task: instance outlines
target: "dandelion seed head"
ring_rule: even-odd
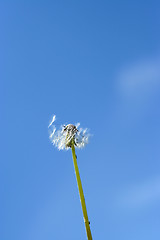
[[[54,115],[51,122],[48,127],[49,127],[49,137],[53,145],[59,149],[60,150],[67,150],[72,147],[72,145],[73,143],[75,147],[79,148],[83,148],[88,142],[90,135],[88,132],[88,129],[79,128],[80,124],[81,123],[78,123],[74,125],[73,124],[61,125],[59,129],[57,130],[55,125],[53,125],[53,123],[55,120],[56,116]]]

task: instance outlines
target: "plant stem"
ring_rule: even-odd
[[[76,157],[74,144],[72,144],[72,153],[74,166],[76,177],[77,182],[78,186],[79,194],[82,208],[84,220],[87,236],[88,240],[92,240],[92,237],[88,218],[86,206],[85,202],[85,198],[84,197],[82,185],[79,172],[77,162],[77,157]]]

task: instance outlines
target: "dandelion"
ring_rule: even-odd
[[[50,135],[49,137],[53,145],[57,147],[60,151],[65,149],[67,150],[71,148],[72,149],[72,153],[74,168],[78,187],[79,193],[82,209],[84,220],[87,236],[88,240],[92,240],[92,237],[90,227],[90,223],[88,219],[87,211],[85,201],[82,185],[81,181],[78,167],[77,162],[77,157],[75,152],[75,148],[83,148],[87,143],[88,145],[89,134],[87,129],[85,129],[79,128],[80,124],[80,123],[75,124],[77,125],[70,124],[66,125],[62,125],[59,130],[55,130],[57,129],[53,123],[57,117],[54,115],[50,124],[49,123]]]

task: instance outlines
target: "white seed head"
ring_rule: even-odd
[[[54,115],[52,120],[50,124],[49,125],[49,132],[50,136],[49,137],[53,145],[57,147],[60,150],[68,149],[72,147],[72,144],[74,144],[74,146],[78,148],[83,148],[87,143],[88,145],[88,141],[90,134],[89,134],[87,129],[78,128],[80,125],[80,123],[75,124],[77,125],[70,124],[61,126],[59,130],[56,130],[56,128],[53,124],[54,121],[56,116]]]

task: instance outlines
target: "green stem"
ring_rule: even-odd
[[[77,157],[76,157],[74,144],[72,144],[72,152],[74,167],[77,181],[79,193],[81,203],[83,214],[85,226],[88,240],[92,240],[92,238],[89,222],[87,212],[85,201],[85,198],[84,197],[82,185],[79,172],[77,162]]]

